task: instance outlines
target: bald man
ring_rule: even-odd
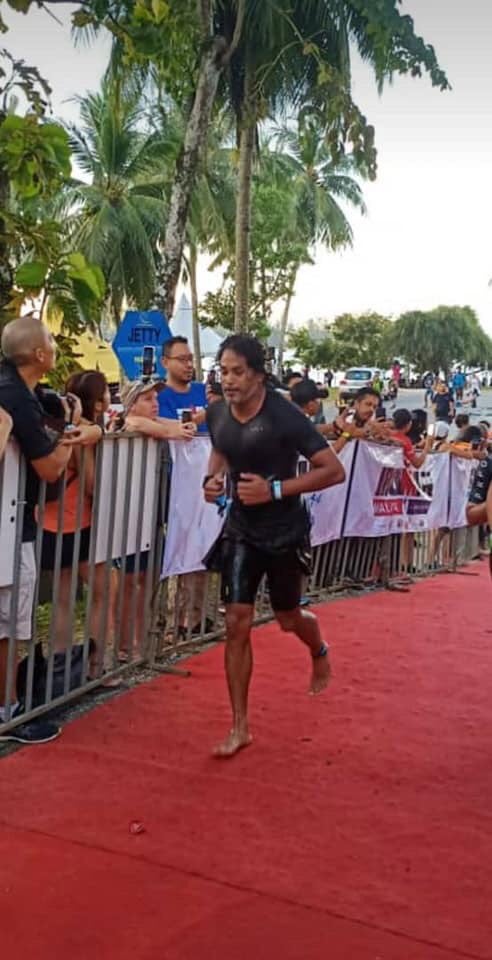
[[[40,379],[55,366],[56,345],[50,332],[39,319],[30,316],[7,323],[2,333],[1,344],[3,360],[0,366],[0,405],[12,420],[12,435],[16,440],[27,464],[26,487],[22,536],[20,570],[18,574],[18,601],[13,624],[10,611],[12,594],[12,587],[0,587],[0,740],[10,740],[28,744],[48,742],[60,734],[59,728],[51,722],[41,719],[18,725],[10,731],[2,734],[2,721],[21,715],[23,707],[14,698],[15,675],[12,679],[11,689],[7,690],[7,669],[9,640],[25,642],[31,640],[31,625],[36,578],[34,543],[36,536],[35,508],[39,490],[39,480],[54,482],[60,477],[70,458],[73,443],[88,438],[79,430],[74,439],[59,436],[45,427],[45,414],[35,390]]]

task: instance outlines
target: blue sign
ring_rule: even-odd
[[[172,335],[165,316],[159,310],[145,311],[133,311],[129,310],[125,314],[112,343],[112,347],[127,377],[131,380],[139,379],[143,375],[155,375],[160,376],[162,372],[160,362],[162,351],[162,346]]]

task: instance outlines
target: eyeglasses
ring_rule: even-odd
[[[193,365],[193,355],[189,354],[189,355],[174,356],[168,357],[165,359],[176,361],[184,365],[189,363]]]

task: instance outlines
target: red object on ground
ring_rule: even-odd
[[[113,701],[68,726],[59,742],[22,750],[0,761],[0,924],[3,955],[38,960],[334,960],[490,960],[492,956],[492,736],[490,582],[486,563],[467,568],[478,575],[438,577],[415,586],[409,594],[380,593],[318,607],[326,638],[332,641],[334,677],[329,692],[317,699],[306,696],[309,662],[299,642],[268,624],[255,632],[255,672],[250,703],[255,744],[230,761],[212,759],[209,748],[227,731],[229,720],[220,646],[191,660],[192,678],[163,677]],[[146,830],[136,841],[127,829],[137,813]]]

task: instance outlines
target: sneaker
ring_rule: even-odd
[[[55,739],[60,735],[61,731],[57,725],[51,721],[42,719],[34,719],[18,726],[2,734],[0,726],[0,742],[16,742],[22,744],[40,744],[49,742]],[[19,716],[22,711],[22,708],[15,710],[14,716]]]

